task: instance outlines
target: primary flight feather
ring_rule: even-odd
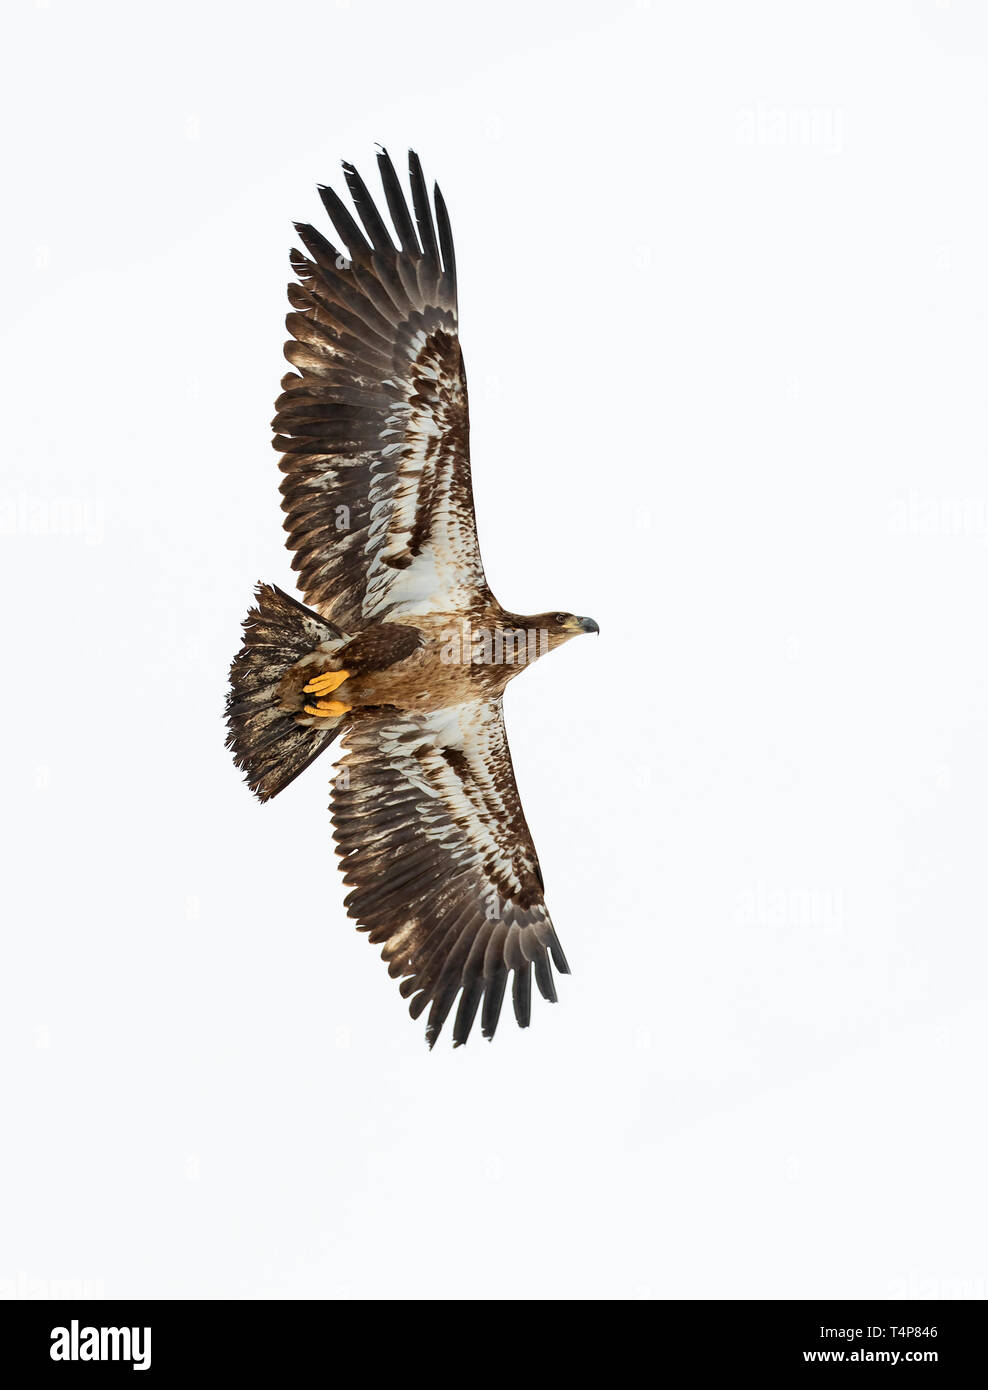
[[[503,722],[502,695],[509,680],[541,654],[598,625],[569,613],[513,614],[500,607],[486,581],[477,538],[469,460],[467,387],[458,335],[455,262],[448,215],[438,186],[431,201],[417,154],[408,155],[413,217],[392,162],[383,149],[377,159],[397,246],[356,168],[342,165],[359,224],[331,187],[319,191],[340,245],[307,224],[295,224],[306,254],[293,250],[286,357],[296,370],[283,378],[274,425],[281,462],[285,523],[305,606],[273,586],[261,585],[244,625],[244,644],[233,664],[227,705],[228,745],[260,800],[275,796],[338,737],[346,751],[331,785],[334,836],[348,886],[347,911],[380,947],[416,1019],[428,1008],[426,1035],[431,1047],[456,1002],[453,1045],[466,1042],[479,1010],[484,1037],[493,1037],[510,974],[515,1017],[522,1028],[529,1024],[532,976],[545,999],[557,999],[552,969],[569,972],[545,905],[541,871],[519,799]]]

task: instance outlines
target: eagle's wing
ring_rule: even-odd
[[[560,972],[569,973],[544,902],[542,876],[519,799],[498,698],[428,713],[384,712],[362,716],[343,738],[349,750],[331,791],[334,834],[350,893],[346,901],[349,913],[378,944],[393,976],[405,976],[401,989],[415,1018],[431,1003],[426,1038],[433,1045],[458,993],[460,997],[453,1030],[454,1046],[466,1041],[481,1001],[483,1035],[494,1036],[509,971],[513,973],[513,1006],[520,1027],[529,1024],[532,972],[543,997],[556,1001],[550,956]]]
[[[331,188],[319,191],[346,252],[342,253],[310,225],[295,224],[309,256],[293,251],[292,264],[302,283],[291,285],[286,357],[298,370],[283,379],[275,420],[275,447],[283,453],[283,506],[300,587],[309,605],[338,625],[352,630],[400,612],[463,611],[489,599],[476,532],[469,461],[467,388],[457,332],[455,261],[447,213],[440,191],[435,187],[435,224],[418,156],[409,154],[409,170],[417,233],[391,160],[383,150],[377,155],[386,197],[400,245],[397,249],[357,170],[344,163],[345,175],[364,233]]]

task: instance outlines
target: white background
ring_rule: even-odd
[[[985,1114],[988,733],[986,405],[988,17],[979,3],[604,3],[76,4],[23,2],[7,8],[4,67],[3,379],[4,916],[1,1291],[29,1297],[76,1289],[121,1296],[986,1296]],[[495,1042],[429,1051],[377,955],[346,919],[330,838],[325,760],[266,808],[252,801],[223,746],[224,681],[256,579],[291,585],[268,426],[279,375],[292,218],[325,220],[314,188],[353,158],[377,188],[373,143],[417,148],[448,198],[457,246],[480,534],[494,591],[510,609],[590,612],[602,627],[518,680],[506,700],[511,745],[555,920],[574,972],[523,1034],[506,1011]]]

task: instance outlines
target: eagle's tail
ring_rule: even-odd
[[[262,801],[272,798],[305,769],[336,738],[346,718],[312,718],[303,712],[305,675],[292,670],[303,656],[330,656],[349,639],[337,628],[274,586],[258,584],[255,604],[244,621],[244,643],[231,668],[226,710],[228,729],[227,746],[233,751],[236,764],[245,771],[248,785]]]

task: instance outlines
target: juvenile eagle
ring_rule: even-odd
[[[377,159],[398,248],[355,167],[342,165],[362,229],[331,187],[319,192],[345,252],[308,224],[295,224],[308,255],[293,250],[286,357],[296,370],[284,376],[274,422],[289,543],[307,607],[273,586],[260,585],[244,626],[244,644],[231,669],[227,743],[261,801],[274,797],[339,736],[346,751],[331,787],[334,836],[348,886],[347,912],[381,949],[415,1019],[430,1005],[425,1037],[432,1047],[458,995],[453,1046],[466,1042],[479,1007],[484,1037],[494,1035],[509,974],[517,1023],[529,1025],[532,975],[546,1000],[557,999],[551,966],[569,972],[545,905],[543,877],[519,799],[503,722],[502,698],[507,682],[529,663],[578,634],[598,631],[593,620],[561,612],[523,616],[503,610],[487,584],[478,546],[469,463],[467,387],[458,335],[455,261],[447,209],[438,187],[434,188],[435,221],[418,156],[408,155],[414,222],[392,162],[382,149]]]

